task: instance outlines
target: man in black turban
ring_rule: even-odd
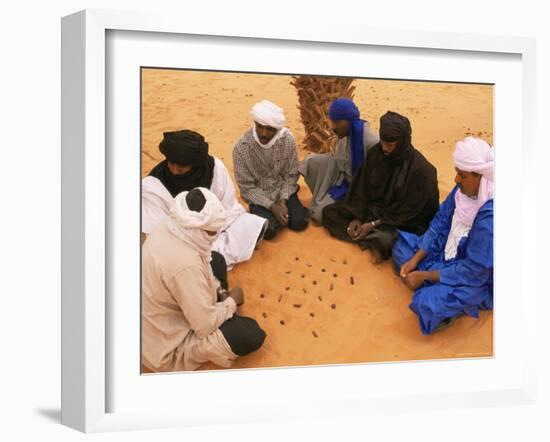
[[[436,169],[411,143],[412,128],[408,119],[397,113],[389,111],[380,118],[380,142],[369,150],[361,168],[355,177],[344,201],[340,201],[325,207],[323,211],[323,224],[335,238],[357,243],[362,250],[369,249],[378,263],[389,258],[396,238],[398,229],[420,234],[426,230],[439,205],[439,195]]]
[[[172,132],[164,132],[164,136],[159,146],[159,150],[167,158],[152,169],[149,175],[158,178],[174,198],[183,191],[189,191],[194,188],[199,187],[210,188],[212,181],[215,162],[214,157],[209,155],[209,146],[202,135],[191,130],[181,130]]]
[[[149,234],[169,217],[174,198],[182,192],[201,187],[208,189],[217,197],[224,207],[227,223],[220,228],[218,238],[213,245],[212,266],[217,277],[226,287],[226,266],[229,270],[236,264],[250,259],[266,228],[266,219],[247,213],[243,206],[238,202],[230,174],[221,160],[209,154],[209,146],[202,135],[194,131],[185,129],[171,132],[164,132],[162,140],[159,145],[159,151],[167,158],[155,166],[148,176],[142,180],[142,217],[141,221],[142,238]]]

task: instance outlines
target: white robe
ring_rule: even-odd
[[[229,270],[236,264],[250,259],[255,248],[257,240],[267,222],[264,218],[246,212],[243,206],[238,202],[233,184],[228,171],[221,160],[215,157],[214,173],[210,191],[217,196],[225,209],[227,219],[226,223],[220,230],[219,236],[211,248],[224,256]],[[158,178],[148,176],[142,179],[142,232],[146,234],[150,233],[169,216],[174,199]]]

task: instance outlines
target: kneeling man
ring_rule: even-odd
[[[266,335],[255,320],[236,314],[238,306],[244,302],[243,291],[237,288],[227,291],[220,288],[218,280],[214,276],[210,265],[212,244],[216,240],[219,230],[226,222],[224,208],[218,199],[207,188],[198,188],[178,194],[171,209],[170,217],[147,237],[142,249],[142,364],[154,372],[194,370],[204,363],[210,361],[222,367],[228,368],[236,358],[255,351],[262,345]]]
[[[251,213],[267,219],[268,225],[264,238],[268,240],[274,238],[284,226],[294,231],[301,231],[307,228],[309,220],[309,212],[302,204],[297,196],[298,188],[297,182],[299,177],[297,152],[294,138],[290,131],[285,127],[285,116],[282,109],[270,101],[264,100],[257,103],[252,109],[251,114],[253,118],[254,124],[235,144],[233,152],[233,161],[235,176],[242,197],[249,205]]]

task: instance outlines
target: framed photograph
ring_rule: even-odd
[[[536,394],[534,321],[526,314],[537,298],[535,279],[528,277],[527,257],[536,252],[535,231],[528,228],[527,220],[535,219],[535,195],[528,190],[536,155],[533,137],[535,82],[535,47],[532,39],[423,32],[391,32],[367,28],[295,29],[214,23],[200,20],[183,25],[173,17],[89,10],[62,18],[62,423],[87,432],[343,415],[363,415],[378,411],[475,407],[533,403]],[[434,333],[409,306],[414,293],[394,271],[392,261],[333,237],[335,233],[315,222],[315,190],[302,166],[294,188],[282,200],[296,199],[301,206],[308,226],[281,228],[269,239],[261,221],[258,234],[251,223],[225,236],[222,254],[232,237],[240,247],[251,234],[254,240],[243,254],[224,252],[230,287],[240,286],[246,302],[228,314],[251,318],[265,334],[259,347],[225,364],[220,358],[164,356],[163,362],[153,361],[170,339],[151,318],[164,316],[144,300],[155,244],[149,235],[173,215],[146,217],[145,178],[165,192],[169,207],[184,189],[161,174],[179,175],[168,164],[184,165],[185,161],[171,160],[166,144],[171,136],[191,136],[206,149],[214,169],[228,179],[219,187],[240,215],[253,213],[264,220],[244,182],[236,150],[248,134],[262,146],[262,130],[279,125],[256,117],[267,99],[269,111],[285,114],[273,140],[291,139],[300,165],[312,156],[333,155],[340,136],[328,109],[339,96],[354,102],[360,112],[361,131],[378,137],[388,110],[405,117],[412,128],[412,144],[437,170],[437,204],[452,194],[457,173],[452,155],[456,141],[470,135],[487,143],[495,152],[494,301],[474,314],[461,316],[448,328]],[[238,354],[228,333],[221,333],[228,351]],[[200,178],[192,187],[215,187],[211,178],[206,186]],[[523,186],[510,178],[522,174]]]

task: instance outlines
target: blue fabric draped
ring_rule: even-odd
[[[352,176],[353,178],[365,159],[365,154],[363,142],[364,124],[364,120],[360,120],[360,113],[356,105],[351,99],[345,98],[338,98],[332,102],[329,111],[329,115],[332,120],[347,120],[349,124],[349,130],[348,134],[350,150]],[[343,199],[346,195],[349,188],[349,184],[345,179],[341,184],[333,186],[329,188],[329,193],[335,201]]]
[[[336,185],[329,188],[329,193],[332,198],[334,201],[338,201],[344,199],[346,195],[349,188],[349,184],[345,179],[340,185]]]
[[[392,252],[394,264],[397,270],[421,248],[429,254],[418,266],[418,271],[439,271],[441,280],[437,283],[426,283],[415,291],[410,309],[418,315],[422,334],[431,334],[443,320],[463,314],[474,317],[479,317],[479,310],[493,309],[493,200],[487,201],[480,209],[468,235],[460,241],[456,257],[450,260],[445,260],[445,248],[455,208],[455,187],[442,204],[426,232],[421,237],[401,230]]]

